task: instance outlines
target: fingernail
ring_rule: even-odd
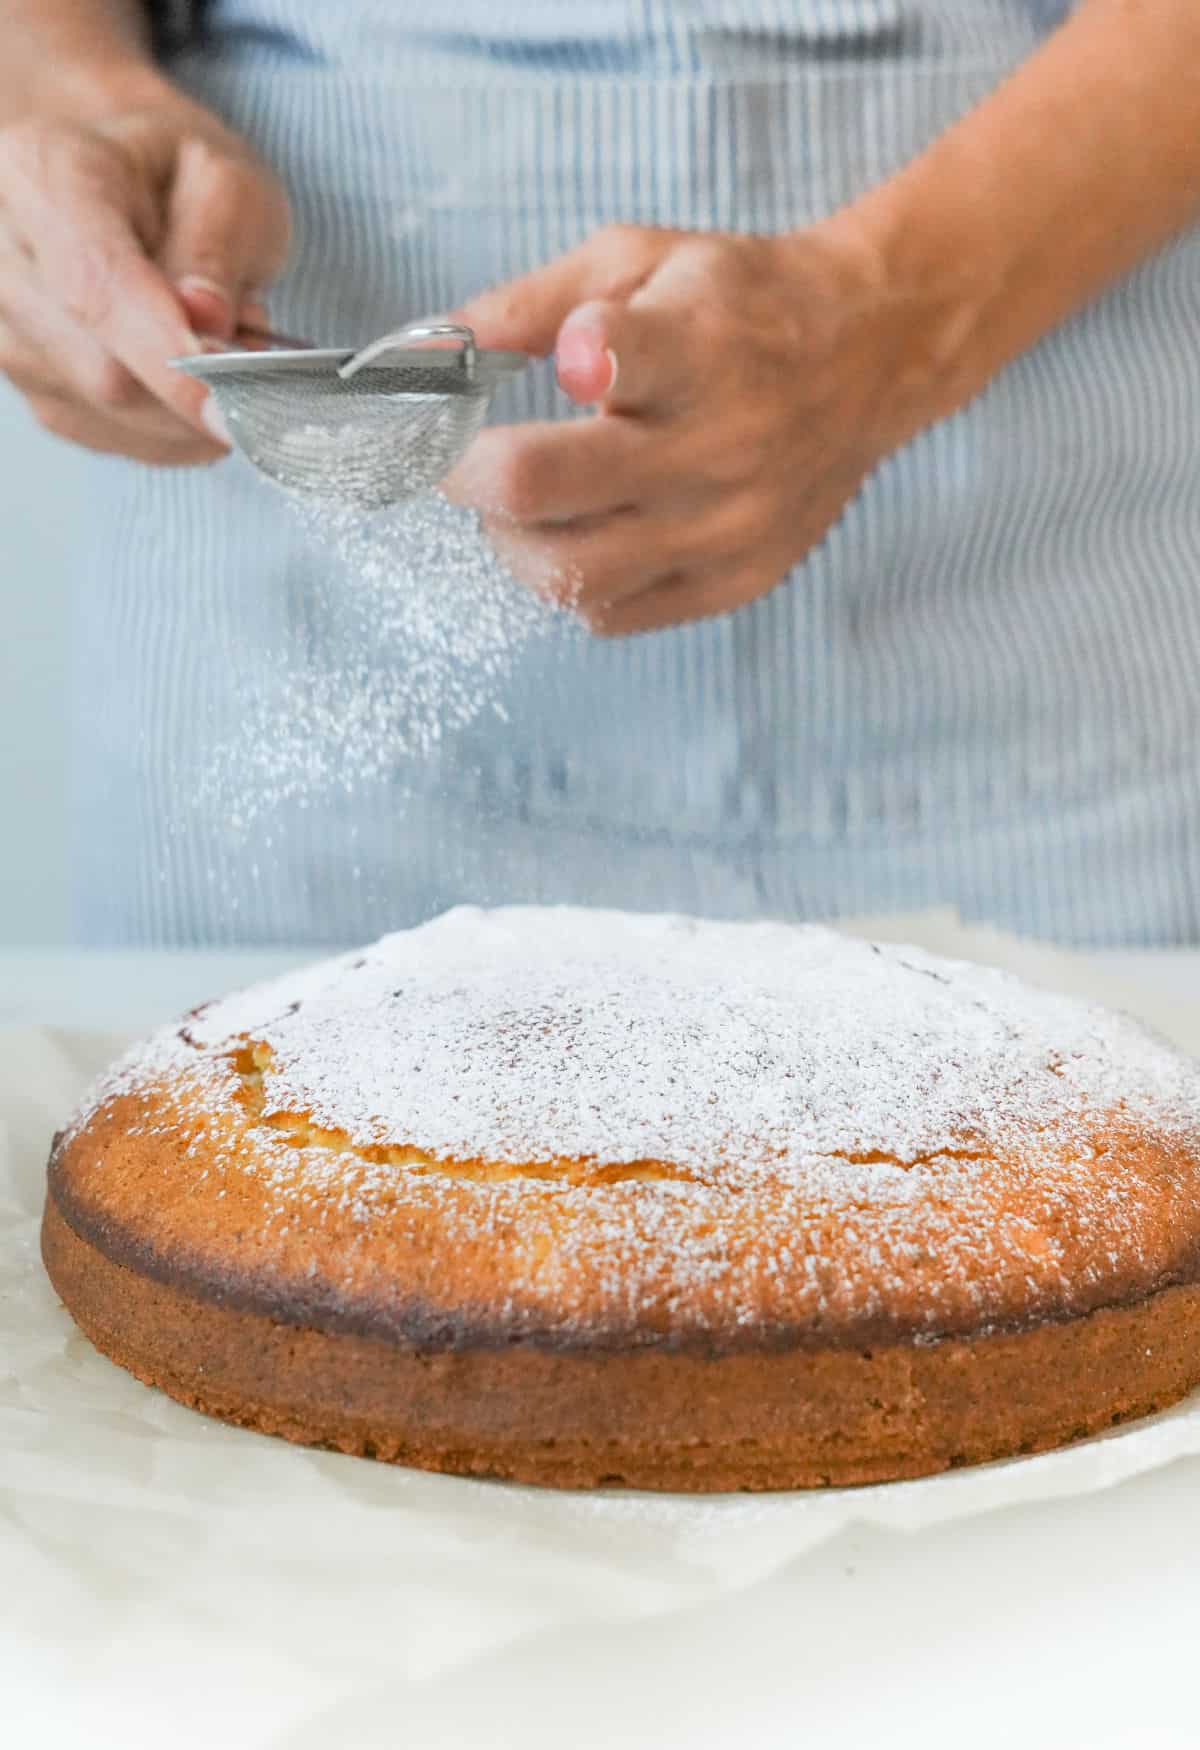
[[[202,406],[201,415],[203,423],[213,437],[227,448],[232,447],[232,439],[227,425],[211,394]]]
[[[176,289],[185,301],[193,324],[204,330],[225,334],[231,325],[233,314],[231,297],[226,289],[204,276],[188,275],[176,281]]]
[[[567,326],[560,332],[556,348],[556,368],[560,384],[569,393],[585,396],[591,400],[598,400],[610,393],[616,379],[616,357],[612,350],[604,346],[602,335],[595,330],[584,326],[574,328]]]
[[[598,338],[589,329],[566,327],[559,334],[556,349],[556,362],[559,372],[583,375],[590,373],[594,365],[598,348]]]
[[[210,297],[227,306],[231,301],[226,289],[217,282],[206,277],[197,275],[185,275],[176,282],[178,290],[188,296],[203,296]]]

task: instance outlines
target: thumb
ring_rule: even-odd
[[[629,301],[593,300],[570,311],[559,332],[555,350],[557,378],[564,392],[580,405],[603,402],[607,411],[633,413],[659,412],[680,404],[687,396],[689,377],[684,367],[682,339],[678,315],[657,306],[651,298],[635,298]]]
[[[587,243],[540,268],[478,295],[452,314],[452,318],[472,328],[481,347],[523,352],[542,357],[552,352],[560,328],[571,310],[595,289],[596,264]]]
[[[174,284],[197,331],[227,339],[233,334],[241,307],[249,297],[262,293],[281,268],[287,253],[289,226],[286,200],[271,174],[252,160],[224,152],[203,140],[189,140],[182,149],[168,203],[166,234],[159,261],[164,273]]]

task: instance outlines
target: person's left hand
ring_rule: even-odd
[[[555,355],[559,384],[579,404],[598,404],[595,418],[488,428],[447,482],[448,495],[480,510],[491,539],[516,574],[537,591],[573,607],[592,629],[610,636],[655,629],[731,610],[770,590],[827,533],[878,461],[931,417],[925,361],[915,355],[902,301],[890,293],[878,259],[858,228],[841,216],[801,233],[775,238],[622,227],[603,230],[566,256],[465,306],[455,318],[471,324],[481,345]]]

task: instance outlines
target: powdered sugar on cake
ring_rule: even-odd
[[[1128,1018],[1028,986],[1001,972],[801,926],[712,922],[563,908],[454,911],[424,926],[215,1003],[140,1047],[100,1085],[78,1123],[115,1094],[169,1086],[171,1098],[147,1109],[147,1129],[169,1128],[188,1199],[222,1198],[250,1176],[257,1186],[255,1247],[262,1268],[289,1271],[297,1254],[339,1307],[369,1299],[372,1306],[438,1305],[447,1262],[488,1257],[491,1328],[570,1342],[773,1329],[946,1331],[1100,1306],[1132,1281],[1169,1282],[1200,1219],[1200,1068]],[[256,1114],[243,1111],[236,1055],[247,1043],[266,1048]],[[375,1241],[389,1234],[405,1255],[404,1279],[375,1277]],[[298,1113],[325,1137],[278,1128]]]
[[[571,909],[513,908],[489,913],[462,909],[365,950],[215,1004],[188,1029],[195,1046],[218,1051],[241,1037],[262,1040],[273,1052],[266,1112],[300,1108],[361,1144],[411,1144],[442,1158],[526,1162],[568,1157],[615,1163],[656,1160],[687,1168],[703,1181],[728,1183],[756,1170],[800,1168],[815,1157],[881,1157],[877,1165],[910,1166],[945,1151],[1005,1151],[1054,1120],[1095,1123],[1120,1105],[1134,1118],[1184,1110],[1195,1079],[1190,1066],[1129,1019],[1026,986],[1002,972],[938,959],[916,949],[877,947],[817,927],[709,922]]]

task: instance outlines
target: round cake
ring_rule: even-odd
[[[565,909],[464,910],[202,1008],[133,1051],[104,1079],[53,1147],[43,1234],[45,1264],[66,1305],[95,1346],[143,1380],[206,1413],[299,1441],[427,1468],[559,1485],[693,1490],[778,1489],[896,1479],[1049,1447],[1172,1403],[1200,1380],[1200,1068],[1127,1019],[972,965],[780,923],[729,924]]]

